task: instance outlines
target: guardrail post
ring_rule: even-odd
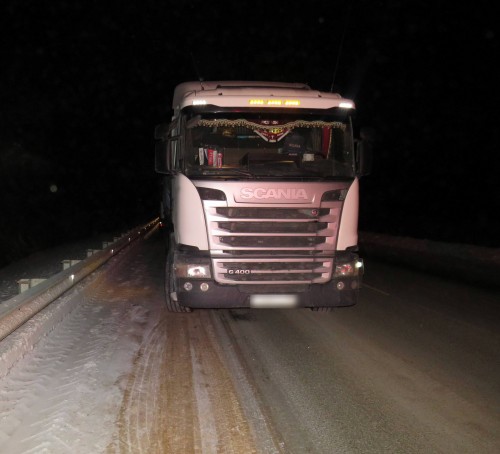
[[[17,281],[19,288],[19,293],[21,293],[27,290],[32,287],[33,287],[46,280],[47,279],[37,278],[24,278]]]
[[[63,270],[65,270],[74,265],[80,262],[80,260],[74,259],[66,259],[61,262],[63,266]]]

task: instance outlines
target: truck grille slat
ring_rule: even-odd
[[[315,233],[327,228],[328,224],[325,222],[279,222],[219,222],[218,225],[219,229],[232,233]]]
[[[228,270],[241,270],[248,269],[250,270],[257,266],[260,272],[269,271],[277,271],[290,272],[298,270],[314,270],[323,267],[323,262],[269,262],[261,261],[263,262],[243,262],[224,262],[220,263],[220,266]]]
[[[232,219],[281,219],[285,220],[290,219],[312,219],[329,214],[330,210],[327,208],[316,209],[306,208],[299,209],[291,208],[265,208],[249,207],[245,208],[223,207],[216,207],[216,214]]]
[[[266,274],[232,275],[224,274],[224,279],[236,282],[270,282],[274,281],[278,282],[295,281],[311,281],[321,277],[321,274],[317,273],[303,273],[299,274],[285,273],[280,273],[278,274],[272,274],[270,275]]]
[[[267,247],[271,248],[294,247],[300,248],[301,247],[313,247],[322,243],[325,241],[325,237],[313,236],[300,237],[294,236],[233,236],[222,236],[217,239],[220,243],[234,247]]]
[[[244,249],[240,249],[222,250],[221,253],[231,256],[262,256],[262,249],[256,248],[252,250]],[[283,257],[288,256],[297,256],[297,250],[287,250],[279,249],[277,250],[265,250],[265,254],[272,257],[279,256]],[[320,250],[311,250],[303,249],[299,251],[304,257],[305,255],[312,256],[317,255],[324,254],[324,251]]]

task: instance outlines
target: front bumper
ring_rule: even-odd
[[[332,280],[326,284],[274,286],[270,285],[261,286],[257,285],[222,285],[210,280],[195,281],[186,279],[178,279],[176,284],[178,301],[181,305],[193,308],[238,308],[251,307],[251,295],[261,295],[264,301],[266,295],[271,295],[270,300],[276,295],[294,295],[296,299],[296,307],[336,307],[349,306],[357,304],[361,280],[359,276]],[[189,281],[192,285],[191,291],[185,290],[184,284]],[[343,285],[343,289],[339,290],[337,286],[340,281]],[[280,307],[279,303],[271,305],[273,307]],[[201,290],[202,286],[207,290]]]
[[[203,254],[198,251],[181,251],[177,250],[174,254],[173,270],[177,270],[174,280],[174,290],[177,296],[177,300],[180,305],[193,308],[236,308],[259,307],[334,307],[351,306],[357,303],[363,272],[362,266],[353,275],[336,275],[329,281],[325,283],[275,283],[229,284],[216,282],[213,277],[213,270],[207,274],[207,278],[187,277],[185,272],[180,271],[184,264],[189,263],[201,264],[200,268],[211,263],[209,255]],[[358,262],[362,264],[356,252],[348,251],[339,251],[334,258],[334,264],[339,265]],[[294,301],[292,305],[285,304],[290,300]],[[263,304],[255,305],[256,299]]]

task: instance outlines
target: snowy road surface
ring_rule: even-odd
[[[500,453],[500,373],[499,292],[475,288],[369,261],[360,305],[327,313],[314,313],[308,310],[211,310],[180,314],[166,313],[163,300],[163,248],[158,234],[131,247],[124,255],[113,259],[85,285],[67,294],[60,303],[74,309],[0,380],[0,453],[271,453],[275,452],[306,453]]]

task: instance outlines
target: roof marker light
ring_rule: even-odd
[[[345,108],[350,109],[354,107],[353,103],[349,102],[340,102],[339,105],[340,108]]]
[[[196,99],[192,101],[192,105],[206,105],[207,103],[207,101],[202,99]]]
[[[299,106],[300,104],[300,100],[292,100],[272,99],[249,99],[249,101],[248,101],[250,105],[257,105],[278,106]]]

